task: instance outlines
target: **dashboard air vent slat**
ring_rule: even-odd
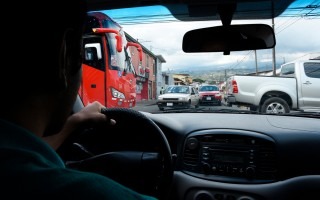
[[[185,149],[183,158],[184,162],[184,164],[196,166],[199,162],[199,157],[198,150],[195,150]]]
[[[257,162],[259,167],[258,169],[259,173],[257,174],[260,174],[266,177],[262,177],[264,178],[270,178],[274,179],[276,175],[277,171],[277,163],[275,151],[273,145],[261,145],[259,149]]]

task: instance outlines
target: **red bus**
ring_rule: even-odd
[[[127,42],[123,29],[118,23],[102,12],[92,12],[88,14],[88,18],[83,39],[84,58],[82,68],[82,80],[79,92],[79,94],[85,106],[92,101],[98,101],[107,107],[123,107],[128,108],[136,106],[136,73],[131,61],[131,55],[128,46],[132,45],[137,47],[140,54],[140,61],[142,58],[142,50],[140,45],[135,43]]]

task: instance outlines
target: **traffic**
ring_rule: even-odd
[[[147,108],[150,112],[166,111],[180,109],[211,110],[220,107],[224,109],[234,109],[249,110],[264,113],[288,113],[295,110],[318,110],[320,106],[320,95],[316,91],[320,90],[319,81],[319,56],[315,56],[309,60],[284,63],[281,68],[268,74],[231,74],[213,82],[210,78],[204,80],[189,74],[165,72],[161,67],[166,61],[162,55],[156,55],[136,39],[126,32],[121,25],[105,13],[101,12],[91,12],[88,16],[85,35],[83,37],[84,58],[83,63],[83,79],[80,86],[79,93],[84,105],[94,101],[98,101],[109,108],[115,107],[139,109],[147,101],[154,102],[158,107],[157,111],[152,106]],[[172,86],[189,87],[187,94],[176,93],[169,90]],[[214,91],[205,91],[209,86],[215,87]],[[293,64],[297,64],[288,74],[285,70],[291,69]]]

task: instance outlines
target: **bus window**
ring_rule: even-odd
[[[83,63],[90,66],[103,71],[105,70],[104,59],[104,53],[103,53],[101,37],[99,36],[97,37],[88,37],[83,39],[84,43],[84,58]]]
[[[101,47],[100,43],[93,43],[91,44],[86,44],[85,47],[85,60],[91,61],[94,60],[101,60],[102,58],[102,54]]]

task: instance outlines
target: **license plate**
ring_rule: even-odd
[[[211,97],[206,97],[206,100],[211,100]]]
[[[173,103],[167,103],[167,106],[173,106]]]

